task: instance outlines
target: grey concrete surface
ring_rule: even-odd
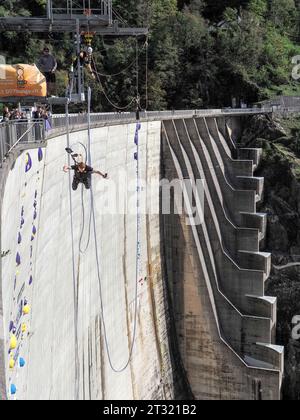
[[[137,323],[137,336],[129,368],[121,373],[113,373],[109,363],[104,338],[97,267],[95,256],[95,244],[92,232],[87,253],[79,254],[79,243],[82,230],[82,213],[81,190],[71,194],[72,202],[70,213],[69,177],[61,171],[67,159],[64,149],[67,145],[66,135],[51,139],[43,150],[43,158],[39,163],[37,150],[29,151],[33,167],[25,174],[26,153],[18,157],[7,177],[3,198],[1,229],[2,250],[10,249],[10,254],[2,260],[2,268],[6,382],[7,398],[24,400],[33,399],[155,399],[174,398],[175,390],[167,334],[167,321],[161,272],[159,214],[141,216],[141,264],[138,281],[137,318],[135,319],[136,245],[136,217],[134,213],[103,215],[104,207],[108,206],[106,182],[120,186],[116,192],[125,208],[135,209],[136,191],[136,163],[134,159],[135,146],[134,142],[135,124],[95,129],[92,133],[92,155],[94,168],[109,172],[109,182],[94,175],[93,182],[95,205],[103,305],[109,351],[112,363],[117,370],[127,364],[135,320]],[[143,206],[158,203],[159,192],[158,188],[160,161],[160,122],[143,123],[140,133],[140,150],[141,178],[154,182],[154,188],[145,190],[141,198]],[[12,355],[17,361],[15,369],[9,369],[9,326],[11,321],[16,325],[18,344]],[[85,248],[88,241],[90,197],[88,192],[84,191],[85,219],[83,242]],[[71,134],[71,144],[74,150],[82,151],[79,141],[87,145],[87,133],[83,132]],[[24,299],[28,300],[31,310],[29,315],[22,315]],[[27,362],[23,369],[18,366],[19,356]],[[17,387],[16,395],[9,394],[11,383]],[[18,268],[15,263],[17,252],[22,259]],[[27,333],[20,332],[21,324],[26,324]],[[21,214],[24,214],[24,225],[20,230]],[[22,236],[21,244],[17,240],[19,232]],[[73,221],[73,233],[71,229],[71,213]],[[32,235],[33,226],[37,234]]]
[[[171,180],[176,176],[181,179],[201,176],[205,181],[204,223],[199,226],[187,226],[184,218],[176,215],[164,217],[164,240],[168,249],[166,261],[169,281],[173,284],[173,297],[182,354],[194,392],[199,398],[214,399],[221,393],[224,399],[257,399],[280,398],[280,392],[283,367],[283,350],[274,345],[273,328],[276,321],[276,299],[264,296],[264,282],[269,273],[269,255],[247,251],[243,253],[244,265],[248,263],[252,270],[241,270],[236,261],[236,255],[231,259],[224,247],[228,230],[219,224],[222,212],[218,206],[218,193],[221,205],[231,207],[231,211],[238,212],[237,207],[233,208],[232,201],[226,197],[228,189],[224,181],[224,164],[221,156],[215,157],[215,148],[210,147],[212,138],[201,130],[191,129],[196,122],[186,119],[185,124],[177,120],[173,125],[169,122],[164,122],[165,134],[163,149],[164,175]],[[238,389],[237,394],[224,396],[224,389],[228,388],[227,378],[242,360],[245,364],[250,380],[247,398],[238,384],[241,378],[232,386]],[[226,363],[223,358],[219,371],[218,384],[211,368],[219,351],[226,360],[224,345],[237,356],[235,362]],[[273,389],[263,393],[254,391],[257,378],[254,368],[266,369],[268,374],[261,372],[260,383],[269,381],[268,375],[273,375]],[[218,331],[213,337],[213,348],[203,357],[204,348],[207,349],[208,341],[204,339],[205,332],[216,323]],[[264,260],[264,274],[253,271],[253,266],[257,264],[257,254]],[[255,278],[257,283],[256,296],[246,291]],[[203,372],[203,377],[196,373],[198,369]],[[209,293],[205,298],[203,288]],[[248,275],[254,275],[251,283]],[[254,209],[257,206],[253,196]],[[199,128],[199,118],[195,125]],[[212,338],[211,331],[207,334]],[[209,388],[212,393],[206,393]]]
[[[275,345],[276,299],[264,296],[264,284],[270,270],[269,257],[260,251],[260,243],[266,230],[266,216],[256,213],[257,196],[261,197],[263,182],[252,175],[259,162],[259,151],[246,151],[244,162],[234,159],[235,148],[233,132],[238,133],[238,118],[228,116],[220,129],[220,119],[192,118],[178,115],[174,121],[143,121],[140,133],[140,162],[141,178],[145,181],[141,187],[141,204],[143,208],[153,208],[151,213],[141,212],[141,263],[138,269],[138,294],[135,300],[137,242],[136,191],[135,124],[127,122],[93,128],[91,149],[94,168],[109,173],[109,181],[93,176],[96,242],[92,222],[90,230],[91,203],[88,191],[70,192],[70,178],[61,171],[67,158],[64,149],[68,144],[65,127],[59,125],[41,148],[19,152],[7,161],[1,174],[1,252],[8,252],[1,260],[0,317],[0,384],[3,397],[14,400],[178,399],[182,398],[250,400],[279,399],[283,369],[283,349]],[[204,180],[204,219],[201,225],[189,225],[186,215],[159,215],[159,183],[160,177]],[[88,137],[83,127],[72,127],[70,146],[84,155]],[[13,332],[10,327],[14,327],[18,345],[9,353],[10,341]],[[112,203],[118,199],[124,211],[112,213]],[[130,352],[135,326],[137,331],[132,356]],[[30,305],[29,314],[23,313],[25,301]],[[9,365],[12,356],[17,363],[12,369]],[[128,368],[121,372],[114,372],[126,365],[129,360]],[[19,367],[20,357],[26,362],[24,367]],[[11,384],[16,386],[16,395],[11,393]],[[188,208],[191,204],[185,194],[184,200]]]

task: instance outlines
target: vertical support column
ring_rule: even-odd
[[[87,157],[88,165],[91,165],[92,161],[91,163],[91,107],[92,91],[90,87],[88,87],[88,126],[88,139],[89,137],[88,146],[88,155]]]
[[[53,9],[52,0],[47,0],[47,18],[52,21],[53,17]]]
[[[77,82],[78,86],[77,85],[78,94],[81,101],[82,98],[83,89],[82,71],[79,57],[81,49],[81,43],[80,26],[80,22],[78,18],[76,21],[76,32],[77,46],[76,44],[77,56],[78,60],[77,69],[78,78]]]
[[[112,25],[113,24],[112,11],[112,0],[107,0],[108,15],[109,17],[109,25]]]

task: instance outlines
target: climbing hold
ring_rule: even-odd
[[[24,322],[21,327],[21,329],[22,333],[26,333],[27,331],[27,326]]]
[[[30,276],[29,283],[29,285],[32,285],[33,281],[33,276]]]
[[[25,365],[25,360],[24,359],[20,357],[19,361],[19,365],[22,369]]]
[[[10,388],[11,395],[15,395],[17,391],[17,389],[15,385],[13,383]]]
[[[137,160],[138,160],[138,153],[134,153],[134,159]]]
[[[135,144],[138,145],[139,141],[139,130],[141,129],[141,125],[139,122],[136,126],[135,137]]]
[[[32,234],[35,236],[37,232],[37,230],[35,226],[34,226],[33,225]]]
[[[36,210],[37,207],[37,201],[35,200],[33,205]]]
[[[33,220],[36,220],[37,216],[37,211],[34,211],[33,218]]]
[[[25,171],[26,173],[29,172],[32,167],[32,161],[31,157],[29,153],[26,153],[25,160]],[[24,185],[27,186],[27,184]]]
[[[15,365],[15,362],[13,358],[11,358],[9,362],[9,367],[10,369],[14,369]]]
[[[41,148],[39,148],[38,151],[38,159],[40,163],[43,159],[43,152]]]
[[[31,309],[29,305],[27,304],[25,304],[23,308],[23,313],[24,315],[28,315],[30,313],[30,309]]]
[[[35,194],[35,199],[36,199],[38,195],[38,191],[36,189]]]
[[[15,335],[13,334],[12,333],[10,340],[10,350],[12,350],[16,349],[17,345],[17,339]]]
[[[21,258],[19,253],[17,253],[16,258],[16,263],[18,267],[21,263]]]
[[[20,227],[22,230],[22,228],[25,223],[25,221],[23,217],[21,219],[21,223]]]
[[[9,328],[9,332],[11,332],[14,328],[14,322],[12,321],[10,321]]]
[[[22,206],[21,213],[21,217],[25,216],[24,215],[24,206]]]
[[[18,235],[18,244],[20,245],[22,241],[22,237],[20,232]]]

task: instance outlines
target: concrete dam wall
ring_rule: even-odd
[[[139,133],[140,217],[136,213],[137,188],[136,133],[136,123],[94,128],[91,133],[91,154],[93,167],[109,174],[109,181],[93,175],[93,195],[80,187],[77,192],[71,192],[71,177],[61,171],[67,159],[65,149],[69,145],[84,156],[88,142],[87,130],[71,132],[69,143],[64,129],[39,147],[18,149],[1,168],[1,223],[0,382],[2,398],[23,400],[40,399],[137,399],[279,399],[283,369],[283,349],[275,345],[276,299],[264,296],[264,285],[270,271],[270,255],[259,250],[266,230],[266,216],[255,212],[263,193],[263,179],[253,176],[261,156],[259,150],[236,150],[234,139],[238,124],[237,119],[207,118],[189,118],[163,121],[142,121]],[[185,214],[161,214],[162,199],[158,182],[162,180],[203,180],[202,200],[197,200],[195,191],[191,199],[184,193],[185,206],[195,207],[203,216],[201,223],[193,224],[192,217]]]

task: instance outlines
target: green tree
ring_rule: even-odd
[[[294,34],[295,30],[297,26],[297,22],[298,14],[295,2],[294,0],[273,0],[270,4],[270,19],[273,24],[278,31],[283,34],[290,34],[290,35]]]

